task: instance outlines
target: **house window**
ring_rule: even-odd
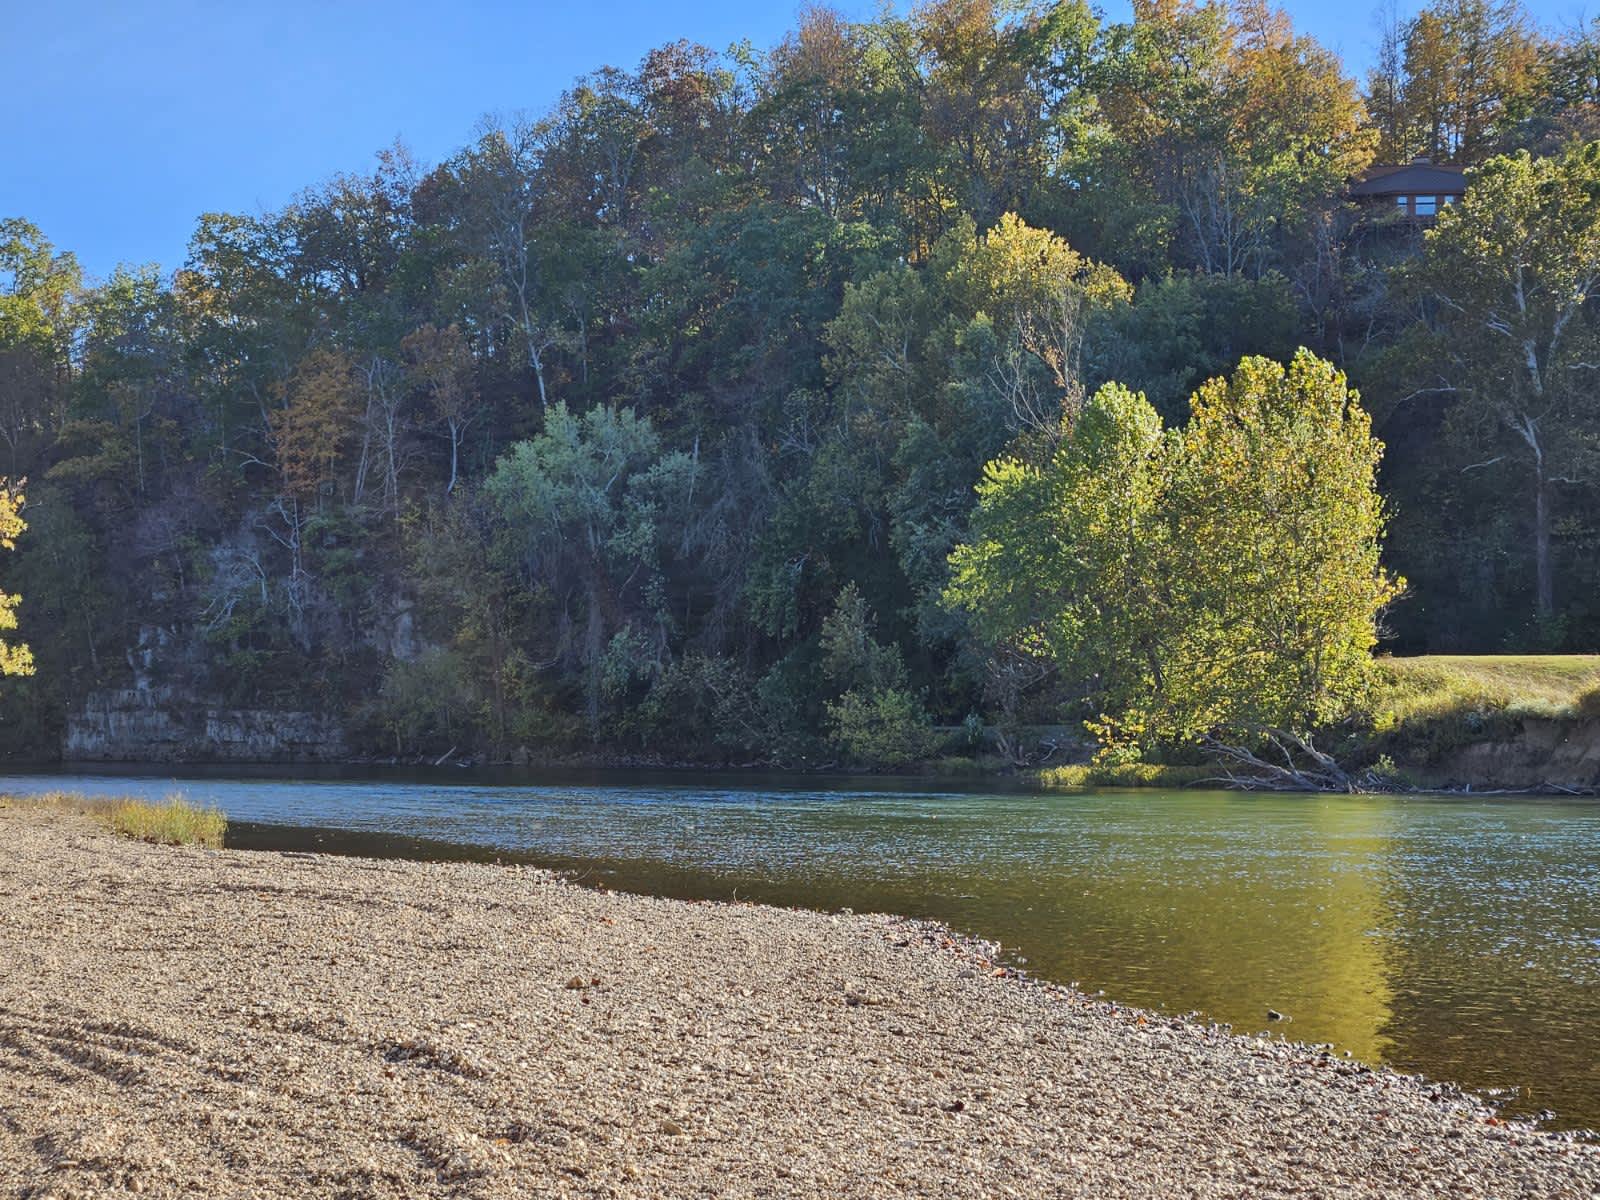
[[[1431,195],[1420,195],[1415,198],[1414,214],[1420,216],[1431,216],[1437,214],[1437,196]]]
[[[1399,195],[1394,198],[1399,209],[1409,211],[1409,205],[1410,197],[1403,195]]]
[[[1441,207],[1450,205],[1455,203],[1460,198],[1452,194],[1447,194],[1439,197]]]

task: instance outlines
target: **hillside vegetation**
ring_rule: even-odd
[[[860,21],[811,7],[777,47],[670,45],[577,79],[547,111],[487,120],[437,163],[395,146],[260,213],[199,213],[184,263],[91,279],[24,214],[0,214],[0,473],[27,497],[0,569],[0,668],[34,671],[0,688],[0,752],[49,757],[89,695],[169,696],[192,709],[310,710],[337,719],[354,753],[420,760],[560,757],[903,766],[941,750],[934,733],[1094,722],[1110,762],[1349,725],[1369,693],[1368,651],[1414,654],[1585,652],[1600,646],[1600,399],[1591,368],[1600,358],[1600,26],[1544,31],[1518,5],[1441,0],[1383,32],[1382,68],[1364,80],[1265,2],[1139,4],[1124,22],[1077,3],[934,0]],[[1527,676],[1385,666],[1396,720],[1560,701]],[[1350,200],[1350,180],[1421,154],[1466,171],[1466,197],[1424,221]]]

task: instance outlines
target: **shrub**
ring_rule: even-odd
[[[471,736],[475,697],[468,666],[461,656],[450,649],[433,647],[409,661],[394,660],[388,666],[371,710],[376,723],[392,738],[396,755],[455,745],[458,739]]]
[[[1122,787],[1172,788],[1188,786],[1218,779],[1217,768],[1207,765],[1172,765],[1142,762],[1096,763],[1067,765],[1042,770],[1038,773],[1039,783],[1049,788]]]
[[[735,660],[724,656],[690,653],[667,664],[655,679],[647,695],[623,720],[637,730],[645,744],[675,752],[701,753],[713,749],[751,754],[770,748],[774,734],[755,682]]]
[[[934,752],[939,740],[919,699],[905,688],[886,688],[868,692],[856,688],[846,692],[838,701],[827,705],[828,722],[834,742],[849,758],[864,765],[888,767],[900,766],[925,758]]]

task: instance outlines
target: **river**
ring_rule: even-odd
[[[174,791],[224,809],[234,845],[510,858],[552,865],[623,890],[929,916],[998,942],[1030,971],[1138,1005],[1207,1015],[1239,1029],[1334,1044],[1364,1059],[1482,1089],[1511,1089],[1513,1112],[1556,1111],[1556,1125],[1600,1128],[1600,803],[1586,799],[1300,796],[1203,791],[1054,793],[897,780],[801,776],[604,773],[480,776],[460,772],[190,773],[177,781],[168,773],[0,776],[0,794],[57,789],[160,797]],[[1269,1008],[1291,1019],[1269,1023]]]

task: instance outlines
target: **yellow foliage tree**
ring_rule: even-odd
[[[306,355],[282,390],[283,406],[269,414],[270,430],[285,488],[290,495],[301,497],[313,495],[332,477],[340,449],[355,424],[357,404],[353,366],[344,356],[332,350],[318,349]]]
[[[0,546],[8,550],[15,548],[15,538],[27,528],[20,514],[24,501],[23,493],[7,481],[0,480]],[[32,675],[35,669],[31,652],[25,644],[13,644],[0,638],[0,676]],[[12,631],[18,628],[17,610],[22,597],[0,591],[0,631]]]
[[[1112,268],[1085,257],[1049,230],[1031,227],[1011,212],[969,247],[961,269],[1001,338],[1002,351],[992,374],[1014,408],[1019,427],[1055,434],[1064,415],[1074,415],[1084,401],[1082,353],[1088,319],[1093,312],[1132,300],[1132,287]],[[1049,385],[1041,391],[1032,379],[1031,363],[1041,366]]]

